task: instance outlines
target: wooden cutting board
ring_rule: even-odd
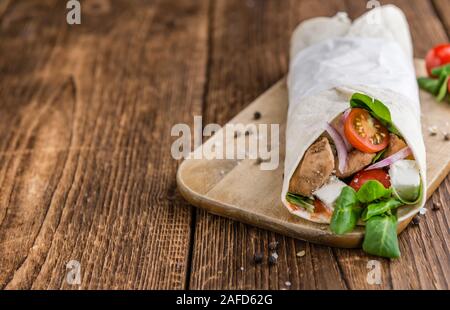
[[[285,139],[284,134],[288,101],[286,83],[284,79],[277,83],[236,116],[228,123],[257,124],[280,124],[280,163],[277,170],[266,171],[259,169],[260,161],[254,159],[228,160],[187,159],[181,163],[177,175],[177,180],[179,191],[191,204],[207,210],[212,213],[300,239],[322,244],[339,247],[357,247],[361,244],[364,228],[359,226],[354,232],[341,236],[333,235],[326,224],[317,224],[297,217],[289,213],[281,203],[280,198],[284,165]],[[450,171],[450,141],[444,141],[441,131],[437,136],[429,136],[429,128],[435,126],[440,130],[449,132],[450,108],[449,103],[437,103],[430,94],[421,91],[422,126],[426,146],[427,158],[428,198],[433,193]],[[425,76],[424,60],[415,60],[415,66],[419,76]],[[221,143],[222,139],[216,134],[207,141],[204,145],[209,148],[214,144]],[[399,232],[406,228],[411,218],[399,223]],[[254,120],[254,112],[261,112],[261,119]],[[224,143],[234,143],[234,139],[230,139]]]

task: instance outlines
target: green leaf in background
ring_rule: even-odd
[[[349,186],[345,186],[342,190],[340,195],[336,201],[335,206],[330,225],[330,228],[332,232],[339,235],[347,233],[352,231],[356,225],[359,218],[362,210],[357,199],[355,190]]]
[[[388,198],[392,195],[392,190],[390,189],[386,189],[383,185],[383,184],[376,180],[369,180],[361,186],[356,195],[357,195],[357,199],[362,203],[370,203],[376,200],[384,198]]]
[[[286,196],[286,200],[290,203],[303,208],[312,213],[314,212],[314,201],[311,199],[303,196],[288,192]]]
[[[380,215],[371,217],[366,223],[365,235],[362,247],[364,251],[370,254],[390,258],[396,258],[400,257],[400,253],[397,236],[397,216],[390,214]]]
[[[450,75],[450,64],[435,68],[432,71],[432,75],[439,77],[443,75]]]
[[[377,119],[393,133],[397,134],[398,136],[402,136],[392,122],[391,115],[389,109],[380,101],[364,94],[360,93],[354,93],[350,100],[350,104],[352,108],[363,108],[369,111],[373,117]]]
[[[440,84],[439,79],[434,79],[425,77],[421,77],[419,78],[418,79],[418,83],[420,88],[423,89],[428,92],[435,96],[436,96],[440,87]]]
[[[446,76],[441,76],[440,80],[439,78],[441,85],[440,83],[440,88],[436,98],[437,98],[438,102],[440,102],[444,100],[447,94],[448,87],[448,83],[450,76],[448,75]]]
[[[404,204],[403,203],[395,199],[390,199],[388,200],[369,204],[362,214],[362,220],[365,221],[369,220],[371,217],[383,214],[400,206]]]
[[[420,88],[434,95],[439,102],[443,101],[445,99],[448,92],[448,84],[450,77],[450,65],[445,65],[432,70],[432,75],[439,78],[432,78],[422,77],[418,78],[418,83]]]

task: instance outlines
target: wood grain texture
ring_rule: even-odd
[[[429,48],[436,44],[448,41],[446,32],[431,0],[419,1],[421,0],[390,0],[388,1],[378,1],[382,4],[394,4],[402,9],[408,20],[413,41],[414,47],[415,57],[420,58],[424,58]],[[366,6],[367,1],[361,1],[345,0],[349,9],[350,17],[354,18],[362,14],[367,11]]]
[[[432,0],[436,14],[439,18],[446,30],[448,38],[449,36],[450,38],[450,14],[449,16],[450,8],[450,2],[446,0]],[[445,41],[440,42],[445,44]]]
[[[193,210],[178,194],[175,187],[176,162],[170,157],[170,130],[173,124],[180,122],[192,124],[192,115],[204,114],[206,122],[225,123],[287,72],[290,31],[302,20],[319,15],[332,15],[339,10],[349,10],[353,17],[364,11],[364,1],[342,0],[155,0],[151,1],[99,0],[82,0],[82,25],[70,26],[66,24],[65,0],[0,0],[0,288],[128,288],[331,288],[356,288],[449,287],[444,276],[449,268],[439,260],[439,255],[448,255],[448,236],[440,234],[449,225],[447,208],[426,215],[418,227],[412,227],[401,237],[402,251],[408,255],[406,263],[382,261],[383,286],[369,286],[365,280],[367,258],[359,251],[338,250],[299,241]],[[416,56],[422,57],[431,44],[449,40],[438,17],[443,19],[448,31],[448,11],[436,14],[435,7],[447,8],[446,0],[395,0],[405,11],[413,28]],[[253,265],[252,258],[254,251],[269,252],[268,243],[278,240],[278,265],[269,266],[266,257],[262,265]],[[81,286],[66,285],[66,263],[72,259],[81,261]],[[431,200],[448,207],[450,182],[448,178]],[[301,249],[307,251],[304,257],[295,256]],[[442,250],[432,252],[431,247]]]
[[[427,213],[418,227],[410,227],[400,238],[401,248],[406,258],[395,262],[367,256],[360,250],[333,249],[289,238],[198,211],[194,243],[190,287],[196,289],[244,289],[248,288],[269,289],[292,289],[317,288],[358,289],[363,288],[378,289],[401,288],[449,288],[448,239],[448,205],[449,197],[448,178],[431,200],[443,204],[440,211]],[[353,18],[365,10],[365,1],[327,1],[326,5],[318,1],[249,1],[250,7],[239,1],[216,1],[212,20],[210,61],[205,116],[208,122],[225,123],[271,84],[265,82],[278,80],[287,71],[287,48],[292,29],[299,22],[309,17],[321,15],[332,15],[340,10],[348,10]],[[423,56],[429,46],[448,39],[431,3],[427,1],[392,1],[404,10],[411,25],[416,55]],[[379,259],[382,269],[382,285],[370,285],[366,280],[368,270],[366,265],[370,259]],[[279,256],[277,265],[269,265],[267,259],[269,253],[268,244],[274,241],[279,242],[277,252]],[[252,263],[254,252],[263,252],[265,259],[261,265]],[[301,249],[306,252],[304,257],[295,256]],[[239,27],[240,33],[232,27],[225,27],[230,23]]]
[[[0,288],[91,288],[185,288],[192,216],[191,208],[177,195],[175,182],[176,162],[170,156],[170,127],[177,122],[192,123],[192,114],[201,114],[207,55],[208,2],[190,1],[157,1],[132,3],[128,1],[83,1],[81,25],[67,26],[65,1],[11,1],[0,20],[0,235]],[[81,285],[70,286],[66,282],[66,262],[77,259],[81,265]]]

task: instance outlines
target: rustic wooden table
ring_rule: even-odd
[[[203,115],[205,123],[224,123],[287,73],[289,37],[296,24],[307,18],[322,15],[330,16],[341,10],[348,11],[352,18],[365,12],[365,1],[317,0],[246,0],[188,1],[172,0],[138,1],[82,0],[81,25],[67,26],[65,0],[25,1],[0,1],[0,288],[129,289],[280,289],[432,288],[448,289],[450,280],[449,223],[450,177],[446,179],[426,205],[441,204],[440,210],[427,212],[418,225],[411,225],[400,237],[402,259],[393,261],[381,259],[382,285],[367,284],[367,263],[371,259],[360,250],[333,249],[289,238],[205,213],[187,204],[177,192],[175,178],[178,162],[170,157],[171,127],[176,123],[193,123],[193,115]],[[393,2],[403,9],[409,19],[417,57],[423,57],[430,46],[450,39],[450,0],[398,0]],[[66,264],[72,260],[80,262],[80,285],[68,285]],[[278,241],[278,264],[269,266],[267,260],[269,242]],[[266,256],[262,264],[254,265],[254,252],[263,252]],[[306,256],[297,257],[296,253],[303,250]]]

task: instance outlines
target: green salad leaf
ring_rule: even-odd
[[[440,102],[444,100],[447,94],[448,86],[449,79],[450,77],[449,75],[445,76],[441,76],[439,80],[440,84],[441,82],[440,86],[436,99]]]
[[[363,243],[363,250],[370,254],[390,258],[396,258],[400,257],[400,253],[397,236],[397,217],[389,212],[387,214],[379,215],[371,217],[366,223],[365,235]]]
[[[450,73],[450,64],[448,64],[446,65],[434,68],[432,71],[432,75],[440,77],[440,76],[445,75],[449,75]]]
[[[288,192],[286,196],[286,200],[290,203],[303,208],[312,213],[314,212],[314,200],[303,196]]]
[[[342,189],[340,196],[336,200],[335,206],[330,225],[330,228],[333,233],[341,235],[352,231],[355,227],[357,223],[361,213],[362,209],[359,205],[355,190],[348,186],[347,186]]]
[[[362,203],[370,203],[376,200],[385,198],[389,198],[392,194],[392,190],[390,189],[386,189],[383,185],[383,184],[376,180],[369,180],[361,186],[356,195],[357,195],[357,199]]]
[[[402,205],[403,205],[403,203],[395,199],[388,199],[390,200],[382,201],[378,202],[369,204],[364,211],[361,217],[362,220],[365,221],[369,220],[371,217],[383,214],[389,211],[397,208]]]
[[[394,125],[392,121],[390,112],[388,108],[380,101],[364,94],[360,93],[354,93],[350,100],[350,106],[353,108],[362,108],[368,110],[374,118],[378,119],[382,124],[388,128],[388,130],[400,136],[401,136],[398,130]]]
[[[422,77],[418,78],[419,87],[425,90],[435,96],[438,101],[440,102],[446,98],[448,91],[448,85],[450,77],[450,65],[443,65],[445,66],[438,67],[432,70],[432,73],[435,78]]]
[[[426,77],[419,77],[418,80],[419,87],[430,93],[435,96],[436,96],[441,86],[440,81],[439,79],[434,79]]]
[[[372,163],[375,163],[376,162],[386,153],[387,149],[386,147],[385,149],[384,149],[376,154],[372,161]]]

